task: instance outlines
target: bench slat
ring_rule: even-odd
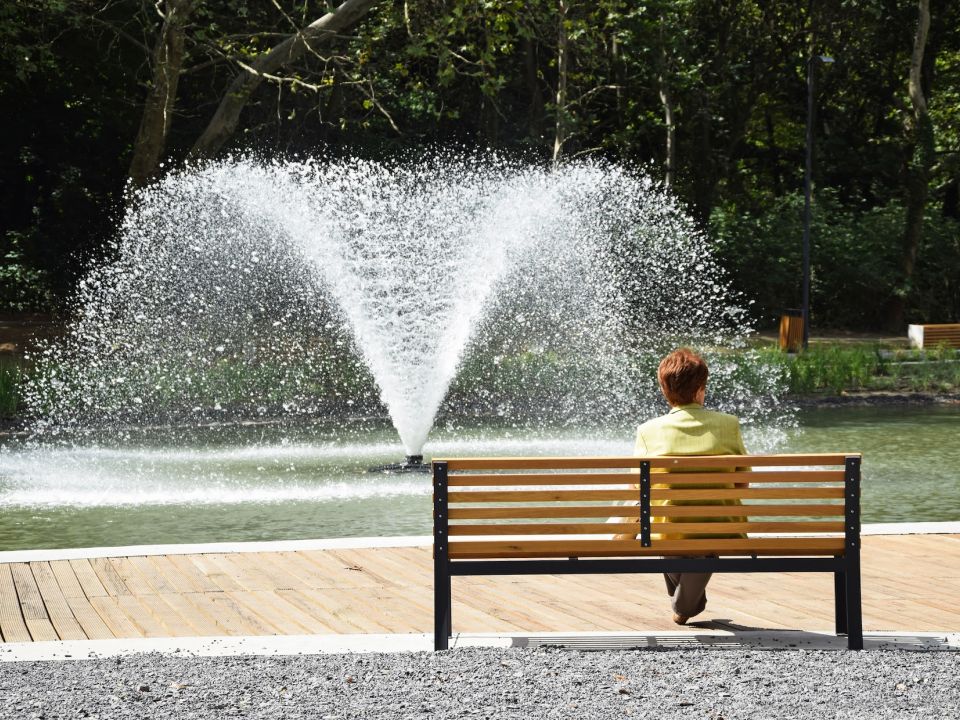
[[[636,485],[639,481],[639,476],[637,472],[631,473],[602,472],[595,473],[507,474],[474,474],[452,475],[448,476],[448,486],[453,487],[519,486],[558,485]]]
[[[448,476],[449,487],[474,487],[562,485],[595,485],[638,484],[638,473],[612,473],[515,474],[469,474]],[[729,482],[772,483],[824,483],[845,481],[843,470],[822,470],[804,471],[788,470],[768,472],[731,472],[719,474],[716,481]],[[659,473],[654,476],[654,482],[668,482],[673,485],[700,484],[713,481],[716,474],[671,472],[665,475]]]
[[[844,538],[805,538],[696,539],[670,540],[655,540],[649,548],[641,547],[639,540],[573,540],[547,541],[543,540],[517,541],[462,541],[449,543],[450,559],[484,558],[567,557],[593,557],[659,555],[748,555],[841,555],[844,550]]]
[[[608,489],[604,490],[550,490],[528,491],[462,491],[449,493],[449,503],[526,502],[585,501],[629,501],[638,499],[638,491],[634,489]]]
[[[622,501],[630,501],[638,499],[637,489],[619,489],[589,490],[579,489],[575,490],[532,490],[462,491],[449,493],[449,503],[534,502]],[[843,487],[786,487],[782,488],[723,488],[701,489],[653,489],[651,493],[652,500],[765,499],[818,499],[843,498]]]
[[[479,519],[578,518],[597,517],[639,517],[639,508],[635,505],[614,505],[534,507],[528,506],[502,507],[477,507],[449,508],[448,517],[452,520]],[[766,504],[743,506],[736,511],[740,514],[755,517],[763,516],[812,517],[843,516],[845,507],[840,504]],[[727,517],[731,515],[730,506],[657,506],[655,513],[661,517]]]
[[[651,500],[700,500],[723,499],[827,499],[844,498],[844,487],[792,487],[758,488],[670,489],[657,489],[655,485],[651,492]]]
[[[715,480],[727,483],[732,482],[765,483],[843,483],[845,473],[841,470],[826,471],[822,470],[801,471],[787,470],[788,471],[730,472],[720,474],[671,472],[666,474],[652,474],[652,483],[667,483],[672,485],[699,484]]]
[[[830,466],[843,465],[847,457],[860,457],[859,454],[844,455],[838,454],[786,454],[782,455],[716,456],[666,456],[646,458],[636,457],[490,457],[445,459],[436,457],[432,462],[447,462],[448,471],[473,470],[573,469],[638,468],[641,461],[649,461],[652,468],[744,467],[777,466],[783,467],[798,466]]]
[[[531,535],[576,534],[596,534],[603,535],[640,533],[640,526],[638,521],[618,523],[534,523],[450,525],[448,530],[449,536]],[[841,533],[844,529],[844,522],[830,521],[793,521],[789,522],[693,522],[651,523],[652,533],[708,533],[712,534],[745,533],[812,533],[816,532],[831,533]]]

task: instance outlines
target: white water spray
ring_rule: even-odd
[[[419,455],[459,368],[469,366],[444,411],[506,414],[519,423],[534,417],[568,424],[592,418],[625,419],[657,404],[650,362],[674,343],[723,344],[741,333],[742,313],[711,256],[708,243],[672,198],[643,175],[607,164],[586,162],[551,169],[458,155],[384,164],[357,160],[303,163],[232,160],[171,174],[141,194],[125,218],[110,262],[95,269],[80,287],[76,318],[66,339],[37,358],[40,370],[27,398],[41,419],[38,430],[108,428],[155,423],[203,423],[226,418],[305,414],[332,417],[375,413],[385,405],[408,455]],[[743,412],[757,394],[738,385],[737,371],[720,361],[713,367],[718,392]]]

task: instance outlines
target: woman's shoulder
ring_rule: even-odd
[[[739,417],[735,415],[714,410],[704,409],[701,412],[704,420],[716,425],[728,427],[738,427],[740,423]]]
[[[659,430],[671,423],[672,419],[670,415],[666,414],[649,419],[642,423],[638,427],[638,433],[647,433],[653,431]]]

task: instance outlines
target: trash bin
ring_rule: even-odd
[[[801,310],[790,309],[785,311],[780,320],[779,333],[779,346],[781,351],[792,353],[799,352],[803,345],[803,318]]]

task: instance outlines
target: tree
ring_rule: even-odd
[[[918,0],[917,25],[909,67],[908,92],[911,105],[910,110],[904,112],[904,129],[910,154],[904,165],[905,203],[906,214],[901,263],[901,279],[890,302],[888,325],[891,330],[898,331],[903,329],[905,322],[905,298],[910,292],[918,251],[923,234],[924,218],[929,190],[930,172],[934,162],[934,131],[927,107],[927,94],[924,90],[924,60],[930,26],[929,0]]]
[[[556,116],[554,142],[552,156],[553,163],[557,163],[563,150],[563,146],[567,137],[567,96],[569,53],[569,41],[567,23],[568,0],[559,0],[558,7],[557,58],[557,69]]]
[[[172,124],[178,86],[184,59],[186,27],[197,0],[160,0],[155,7],[162,20],[161,29],[156,38],[152,58],[152,78],[144,104],[142,116],[128,175],[133,186],[142,186],[154,175],[165,151],[167,137]]]
[[[222,96],[219,106],[203,132],[194,144],[190,152],[191,156],[209,157],[218,152],[235,131],[242,111],[253,93],[265,79],[278,80],[274,74],[292,63],[353,25],[375,4],[377,0],[346,0],[340,6],[295,33],[249,63],[237,62],[241,70]]]

